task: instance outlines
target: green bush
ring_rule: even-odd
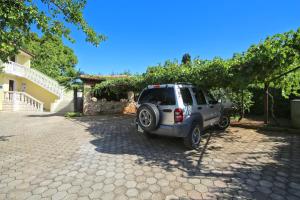
[[[168,61],[161,65],[149,67],[145,74],[127,77],[117,78],[107,80],[96,85],[93,90],[96,96],[111,99],[124,96],[129,91],[133,91],[138,94],[142,89],[148,85],[155,84],[160,84],[186,82],[191,83],[205,90],[211,90],[218,99],[221,98],[232,101],[236,105],[238,109],[241,109],[241,94],[240,90],[231,88],[231,80],[229,72],[230,65],[229,61],[224,60],[220,58],[216,58],[210,61],[196,59],[188,65],[180,64],[176,61]],[[248,90],[244,90],[244,105],[245,111],[248,111],[252,103],[251,99],[252,95]]]
[[[67,112],[67,114],[66,112],[64,116],[68,118],[81,117],[82,115],[82,113],[76,112]]]
[[[270,90],[269,88],[269,93],[273,96],[274,100],[274,113],[276,117],[285,118],[290,118],[290,99],[294,98],[295,96],[294,95],[290,95],[289,99],[284,98],[282,95],[282,91],[279,89],[271,88]],[[253,106],[251,106],[249,113],[251,115],[263,115],[264,113],[264,93],[263,89],[259,88],[251,88],[250,90],[253,95],[252,101],[254,102]],[[269,107],[270,105],[269,110],[271,110],[271,99],[269,99]]]

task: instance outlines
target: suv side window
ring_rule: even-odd
[[[141,95],[139,99],[139,104],[147,103],[151,103],[159,105],[175,105],[176,103],[174,88],[155,88],[151,89],[148,89],[144,91]]]
[[[197,102],[197,105],[202,105],[207,104],[205,97],[202,91],[202,90],[195,88],[193,88],[193,92],[195,93],[195,97]]]
[[[191,105],[193,104],[193,100],[189,89],[187,88],[180,88],[181,96],[182,94],[183,103],[186,105]]]
[[[209,104],[215,104],[217,102],[210,92],[208,91],[206,91],[206,95],[207,93],[206,98]]]

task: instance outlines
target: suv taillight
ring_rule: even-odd
[[[183,110],[180,108],[176,108],[174,111],[174,119],[175,123],[182,122],[183,120]]]

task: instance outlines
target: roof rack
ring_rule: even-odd
[[[190,85],[194,85],[192,83],[186,82],[177,82],[174,84],[179,84]]]

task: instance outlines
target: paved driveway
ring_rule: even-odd
[[[127,117],[107,116],[70,120],[57,116],[15,114],[11,113],[0,113],[0,199],[94,199],[175,199],[179,197],[183,199],[229,199],[233,197],[239,199],[300,199],[300,135],[258,132],[253,130],[238,128],[231,128],[225,133],[210,133],[203,140],[202,148],[198,151],[186,151],[180,139],[164,138],[148,139],[134,131],[131,119]]]

